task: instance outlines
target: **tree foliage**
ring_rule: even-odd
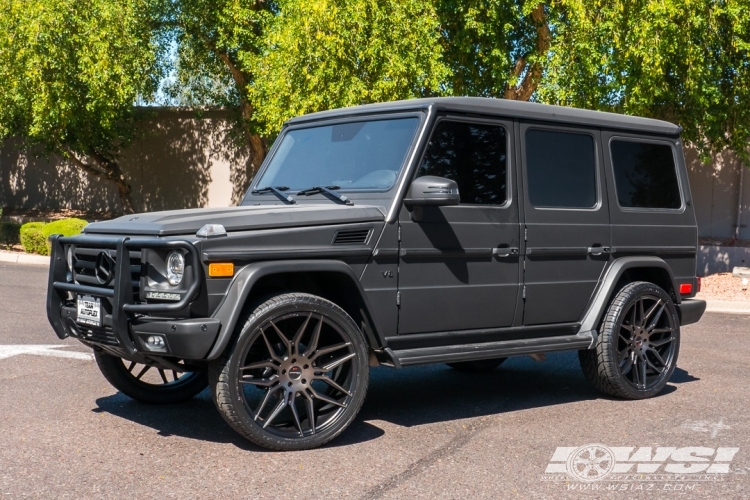
[[[544,77],[536,97],[538,101],[666,119],[684,127],[683,137],[698,147],[704,158],[726,147],[748,161],[747,146],[750,129],[750,2],[746,0],[578,0],[568,2],[553,20],[555,34]]]
[[[25,149],[63,155],[88,173],[117,184],[124,211],[132,211],[131,189],[118,164],[118,158],[123,148],[133,140],[139,112],[133,105],[140,98],[148,98],[156,91],[163,72],[162,44],[154,38],[151,21],[160,7],[149,0],[5,0],[0,14],[0,64],[0,138],[19,137]]]
[[[279,14],[267,20],[264,50],[257,54],[245,53],[243,60],[246,65],[254,68],[255,77],[249,88],[249,95],[256,104],[256,119],[264,124],[264,131],[269,137],[277,133],[284,121],[296,115],[332,108],[415,97],[445,92],[448,69],[442,60],[442,49],[439,43],[439,20],[431,3],[418,0],[321,0],[313,2],[297,0],[282,0],[279,4]]]

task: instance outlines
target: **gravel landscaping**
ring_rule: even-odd
[[[708,300],[741,301],[745,301],[750,302],[750,288],[747,281],[743,285],[743,278],[733,277],[732,273],[720,273],[702,278],[702,283],[701,292],[697,294],[697,298]]]

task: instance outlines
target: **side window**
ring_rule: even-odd
[[[587,134],[572,133],[532,129],[528,129],[525,136],[527,188],[530,202],[533,206],[553,208],[593,208],[597,202],[595,149],[593,138]]]
[[[672,147],[666,144],[662,144],[620,140],[613,140],[610,144],[616,189],[618,201],[621,207],[634,208],[678,209],[682,206],[675,162]]]
[[[501,205],[507,201],[507,141],[506,130],[503,126],[451,121],[440,121],[428,146],[418,173],[419,177],[429,175],[447,178],[457,182],[462,204],[478,204]]]

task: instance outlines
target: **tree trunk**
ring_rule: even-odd
[[[132,188],[123,173],[118,163],[108,159],[101,155],[95,152],[90,152],[88,156],[95,164],[85,162],[74,152],[68,148],[63,149],[64,156],[70,160],[79,168],[85,172],[97,178],[111,182],[117,187],[119,195],[122,211],[125,215],[134,213],[134,207],[131,196],[132,192]]]
[[[530,54],[525,55],[517,60],[513,67],[512,76],[516,78],[520,77],[524,71],[526,72],[521,82],[518,86],[507,84],[504,93],[504,98],[515,100],[528,101],[536,90],[543,74],[543,63],[539,60],[547,55],[551,42],[551,34],[544,9],[544,3],[539,3],[530,15],[536,27],[537,36],[536,41],[536,61],[530,64],[526,64]]]

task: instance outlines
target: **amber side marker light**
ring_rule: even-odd
[[[689,294],[691,293],[693,288],[692,284],[686,283],[682,283],[684,284],[680,284],[679,290],[680,294]]]
[[[233,276],[234,272],[234,263],[213,263],[209,265],[208,273],[210,277],[229,277]]]

